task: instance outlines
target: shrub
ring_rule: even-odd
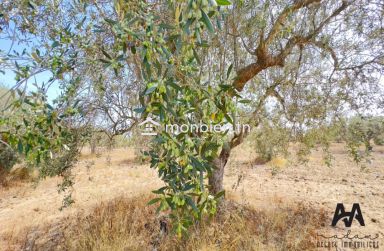
[[[6,186],[7,184],[7,180],[6,178],[10,171],[12,167],[16,164],[18,160],[17,155],[13,150],[4,144],[0,144],[0,186]]]
[[[9,171],[14,165],[17,161],[17,155],[12,149],[7,146],[3,144],[0,144],[0,169],[3,169]]]
[[[8,181],[7,177],[9,173],[9,172],[16,163],[18,161],[17,156],[17,154],[10,148],[4,144],[0,143],[0,186],[4,186],[4,187],[8,185]]]
[[[380,133],[382,134],[376,135],[378,136],[373,139],[373,140],[375,144],[375,145],[382,146],[384,145],[384,133]]]
[[[363,118],[361,117],[355,117],[351,119],[348,125],[347,132],[347,143],[357,146],[361,145],[365,146],[367,152],[373,149],[371,142],[372,141],[377,145],[384,145],[384,118],[380,117]]]
[[[263,124],[256,132],[252,137],[251,141],[255,142],[255,152],[259,155],[258,160],[261,162],[265,161],[266,162],[270,161],[273,158],[280,154],[287,155],[287,150],[289,143],[289,134],[286,129],[280,126],[272,126],[268,124]]]

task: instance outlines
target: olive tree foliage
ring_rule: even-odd
[[[280,123],[275,121],[271,122],[266,120],[262,120],[257,130],[253,131],[249,138],[249,139],[254,145],[255,151],[258,155],[260,163],[267,162],[271,160],[279,155],[287,156],[289,143],[292,137],[291,133],[285,126]]]
[[[212,56],[208,58],[204,68],[208,71],[206,75],[212,79],[220,79],[223,75],[223,65],[233,64],[234,70],[232,86],[252,102],[242,108],[246,113],[239,112],[239,116],[243,123],[253,124],[254,128],[258,126],[266,119],[275,124],[283,123],[290,129],[294,140],[300,142],[302,146],[299,151],[300,155],[308,154],[310,148],[316,145],[311,137],[322,144],[325,151],[325,159],[328,164],[331,157],[328,151],[330,137],[313,133],[315,128],[319,133],[331,122],[351,113],[383,113],[383,88],[380,79],[383,73],[383,32],[382,28],[383,6],[380,1],[235,1],[227,17],[222,30],[213,41],[214,47],[210,52]],[[216,180],[222,181],[223,171],[230,153],[221,151],[221,163],[225,163],[215,170]],[[232,147],[243,141],[246,135],[238,134],[231,139]],[[281,118],[275,122],[269,118],[277,116]],[[218,187],[222,188],[222,183],[218,182]]]
[[[141,117],[153,116],[164,126],[168,124],[226,124],[247,123],[256,128],[264,121],[286,126],[298,141],[309,142],[305,133],[314,128],[321,128],[348,111],[365,112],[369,109],[379,110],[383,108],[379,79],[383,72],[383,4],[379,1],[330,0],[254,1],[240,0],[231,2],[227,0],[151,1],[41,1],[5,1],[2,5],[1,16],[2,28],[13,41],[24,41],[33,38],[29,50],[23,53],[2,52],[2,65],[16,70],[17,80],[14,90],[18,89],[39,72],[47,70],[53,74],[51,82],[59,81],[62,85],[63,93],[53,108],[42,98],[41,108],[50,110],[40,115],[37,110],[33,110],[44,123],[40,126],[21,125],[22,131],[13,130],[18,127],[2,117],[1,123],[8,125],[3,134],[12,136],[11,147],[24,146],[26,142],[23,130],[32,128],[29,140],[34,138],[33,146],[26,155],[35,160],[41,151],[49,162],[49,151],[63,149],[62,140],[67,137],[62,130],[54,130],[59,125],[68,130],[84,122],[81,118],[85,114],[96,114],[87,118],[109,118],[113,133],[131,127]],[[232,149],[244,141],[247,132],[232,133],[227,131],[220,133],[189,132],[174,134],[161,131],[153,140],[147,154],[151,159],[151,167],[156,168],[165,186],[153,192],[159,195],[149,203],[159,203],[159,210],[171,210],[174,229],[180,236],[194,222],[215,213],[222,196],[224,171]],[[44,93],[49,83],[39,88]],[[29,100],[21,93],[22,101]],[[324,146],[330,145],[324,137]],[[51,120],[45,115],[51,113]]]
[[[237,95],[233,87],[224,80],[216,85],[204,82],[197,75],[199,64],[197,48],[210,46],[203,38],[205,30],[214,33],[212,20],[220,18],[216,2],[164,3],[160,5],[156,3],[119,1],[101,8],[98,3],[84,3],[78,6],[77,15],[71,15],[75,3],[64,2],[59,6],[52,2],[30,3],[21,10],[21,17],[29,16],[24,11],[28,12],[39,25],[25,28],[33,34],[42,31],[40,43],[46,46],[44,50],[35,48],[25,54],[34,60],[29,64],[20,65],[15,59],[15,66],[18,70],[16,89],[34,75],[34,67],[40,71],[45,66],[53,75],[52,82],[56,80],[63,84],[64,94],[58,99],[55,108],[42,101],[44,108],[53,109],[54,119],[44,120],[45,124],[37,129],[31,137],[39,137],[39,133],[47,128],[51,129],[65,122],[56,112],[64,103],[65,110],[80,110],[78,99],[82,97],[81,92],[85,78],[93,75],[86,74],[88,68],[91,71],[101,65],[108,71],[112,70],[117,78],[133,68],[136,78],[144,84],[145,88],[140,98],[142,106],[136,108],[136,113],[157,116],[162,124],[201,121],[207,122],[213,118],[215,124],[232,121],[230,114],[234,111],[232,96]],[[157,168],[160,176],[167,185],[156,192],[162,196],[152,202],[160,202],[159,210],[173,209],[174,229],[180,236],[194,220],[202,217],[205,213],[214,214],[216,210],[216,200],[221,194],[210,196],[204,180],[212,171],[211,163],[223,144],[225,133],[217,134],[187,134],[171,135],[164,132],[156,137],[151,150],[148,154],[152,156],[152,167]],[[54,134],[55,139],[47,140],[48,145],[41,145],[39,140],[34,141],[33,148],[24,154],[34,160],[35,148],[45,149],[51,156],[44,155],[44,161],[49,164],[52,160],[52,150],[58,150],[50,145],[60,146],[59,141],[67,135]],[[12,133],[8,130],[3,133],[12,138],[11,145],[24,147],[26,141],[19,131]],[[57,19],[41,18],[38,13],[49,15],[48,11],[53,9],[65,11],[61,13],[54,12]],[[20,28],[28,24],[30,20],[19,20],[17,14],[12,21],[21,21]],[[98,77],[103,84],[101,89],[106,89],[107,83],[101,72]],[[87,23],[86,17],[93,18],[93,11],[97,12],[97,19]],[[49,38],[45,37],[44,27],[51,27]],[[88,24],[92,30],[92,34],[81,27]],[[221,1],[221,5],[229,5],[228,1]],[[106,38],[101,44],[96,43],[101,38]],[[65,124],[67,129],[71,129],[72,124]],[[98,55],[96,59],[92,60],[93,53]],[[26,99],[22,101],[36,104]],[[57,171],[48,169],[52,174]],[[67,119],[76,119],[76,115]],[[6,15],[5,19],[13,18]],[[11,128],[15,127],[5,122]],[[8,63],[13,59],[7,58]],[[139,62],[134,64],[130,60]],[[72,23],[78,23],[75,27]]]
[[[82,83],[85,87],[83,98],[80,102],[81,112],[84,118],[84,123],[88,125],[88,129],[89,135],[88,139],[91,148],[91,152],[95,153],[96,146],[101,144],[101,138],[106,138],[104,145],[112,146],[116,136],[120,136],[128,133],[132,133],[133,128],[137,125],[141,116],[133,111],[139,104],[139,94],[143,88],[141,82],[135,80],[131,72],[117,76],[112,72],[108,72],[103,65],[100,65],[100,69],[91,71],[97,75],[91,75],[89,79],[82,78]]]
[[[17,153],[11,148],[9,146],[4,140],[1,136],[0,139],[0,176],[1,176],[8,172],[14,165],[17,161],[18,160],[17,155]],[[0,102],[0,109],[4,109],[7,104],[7,100],[13,98],[9,95],[5,95],[6,91],[7,93],[7,88],[3,86],[0,83],[0,95],[4,95],[4,97]]]
[[[75,35],[70,32],[69,26],[62,21],[63,15],[59,14],[54,6],[46,6],[45,12],[39,10],[37,3],[25,1],[3,1],[0,5],[0,17],[1,39],[5,44],[9,43],[9,48],[0,50],[0,63],[3,74],[7,75],[13,72],[16,80],[13,82],[6,78],[8,82],[2,81],[8,86],[12,86],[8,92],[0,96],[2,100],[8,95],[14,98],[5,100],[6,105],[0,110],[0,132],[3,143],[8,149],[12,148],[25,158],[26,164],[31,165],[39,169],[41,178],[58,175],[63,177],[63,181],[58,190],[68,192],[64,201],[64,207],[72,202],[69,189],[72,185],[71,176],[71,169],[75,161],[74,157],[78,152],[80,140],[84,135],[82,119],[78,112],[79,77],[73,72],[77,56],[73,46],[67,45],[76,39]],[[48,102],[48,89],[57,82],[60,82],[62,95],[52,102]],[[39,75],[47,71],[52,77],[46,82],[38,81]],[[69,71],[72,75],[66,75]],[[70,14],[69,18],[74,18]]]
[[[19,73],[24,71],[30,85],[34,77],[44,72],[49,72],[54,76],[46,83],[37,83],[44,94],[53,85],[60,83],[60,88],[66,90],[62,93],[69,106],[76,107],[82,116],[82,125],[88,125],[89,131],[102,132],[111,138],[129,131],[137,122],[138,117],[133,114],[132,109],[137,105],[139,91],[143,89],[142,82],[138,81],[132,72],[137,70],[129,57],[125,58],[126,62],[122,62],[122,58],[115,62],[111,63],[113,67],[109,68],[100,60],[108,48],[113,47],[113,38],[109,32],[97,32],[100,27],[96,27],[100,20],[104,20],[100,14],[99,3],[88,5],[87,1],[65,1],[61,2],[33,1],[3,1],[1,7],[2,38],[12,45],[0,54],[2,54],[4,68],[12,70],[16,68]],[[20,74],[18,83],[13,89],[19,88],[23,89],[27,83]],[[19,69],[15,65],[13,61],[17,61]],[[116,72],[117,68],[121,69],[117,76]]]
[[[370,153],[373,151],[373,147],[372,142],[376,145],[384,145],[384,121],[383,117],[352,117],[347,123],[344,129],[344,137],[348,147],[350,153],[356,162],[360,163],[365,157],[369,157]],[[358,149],[363,145],[365,150],[363,153]]]

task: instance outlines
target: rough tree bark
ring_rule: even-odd
[[[214,169],[212,173],[209,177],[209,183],[210,193],[212,194],[216,194],[223,190],[224,190],[223,184],[224,170],[227,163],[229,159],[231,149],[228,147],[224,148],[223,148],[218,158],[214,159],[212,163]]]
[[[286,7],[279,15],[273,24],[268,35],[264,38],[264,30],[260,33],[259,43],[255,51],[250,53],[258,58],[255,62],[250,64],[237,71],[237,75],[232,84],[237,91],[241,92],[247,82],[253,78],[262,71],[271,67],[284,67],[286,57],[290,54],[295,46],[303,46],[311,44],[330,53],[334,61],[336,68],[338,63],[336,55],[330,47],[315,40],[316,36],[320,33],[324,26],[334,17],[338,15],[351,4],[345,0],[341,0],[341,4],[331,15],[327,17],[311,32],[305,36],[292,34],[292,36],[278,54],[274,55],[269,52],[268,48],[274,41],[284,25],[286,24],[288,16],[299,9],[307,7],[312,4],[320,3],[323,0],[298,0],[291,5]],[[230,156],[231,149],[242,143],[247,134],[234,135],[230,142],[224,146],[219,156],[212,163],[214,169],[209,179],[209,188],[211,194],[216,194],[224,189],[223,184],[224,170]],[[275,89],[278,83],[267,88],[265,94],[260,97],[259,104],[256,108],[254,114],[258,113],[262,106],[263,101],[269,96],[274,96],[278,98],[280,102],[285,102]]]
[[[209,177],[209,189],[210,193],[214,195],[224,190],[223,184],[223,180],[225,167],[229,159],[231,151],[233,148],[241,144],[246,136],[247,136],[249,132],[242,132],[239,134],[235,135],[229,143],[224,144],[219,156],[215,159],[211,163],[214,168],[211,175]]]

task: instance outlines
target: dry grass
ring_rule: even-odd
[[[280,168],[276,175],[271,174],[271,163],[256,166],[253,162],[256,154],[252,152],[246,147],[236,148],[226,169],[224,183],[228,200],[248,205],[247,207],[230,202],[225,208],[226,210],[210,223],[205,222],[192,229],[188,240],[176,240],[171,234],[161,235],[159,223],[164,217],[157,216],[153,207],[147,207],[146,203],[151,197],[142,195],[163,185],[157,177],[157,173],[146,165],[135,165],[133,149],[116,149],[110,152],[106,151],[98,157],[84,153],[74,171],[76,178],[74,196],[76,203],[70,208],[63,211],[58,211],[63,197],[57,193],[57,184],[60,180],[56,178],[50,178],[43,180],[34,188],[26,182],[16,182],[6,189],[0,189],[0,250],[206,250],[309,250],[314,249],[310,240],[316,233],[323,233],[329,236],[342,233],[345,229],[330,227],[336,203],[343,202],[349,208],[354,202],[359,202],[362,207],[366,226],[362,228],[357,223],[352,226],[353,233],[364,235],[379,233],[382,241],[384,225],[384,195],[382,188],[384,177],[384,147],[376,147],[372,155],[372,163],[363,171],[349,159],[342,144],[333,144],[331,150],[335,156],[335,165],[330,168],[322,165],[322,155],[320,151],[314,151],[306,165],[296,164],[295,159],[289,158],[285,168]],[[325,210],[326,220],[323,214],[317,214],[321,210]],[[107,156],[112,159],[107,166]],[[91,168],[86,167],[92,162]]]
[[[284,158],[280,157],[275,157],[273,158],[272,158],[270,162],[268,164],[273,167],[281,169],[281,168],[285,168],[287,166],[288,162],[288,160]]]
[[[250,162],[254,165],[263,165],[267,163],[268,163],[269,160],[266,159],[260,156],[258,156],[254,158],[253,161]]]
[[[279,207],[271,211],[258,211],[242,206],[231,201],[227,201],[221,212],[216,218],[203,222],[192,227],[190,235],[182,240],[169,233],[169,223],[167,223],[168,234],[160,230],[160,222],[167,222],[165,216],[157,215],[153,206],[146,206],[146,202],[150,199],[150,196],[141,196],[130,199],[118,198],[108,202],[104,202],[95,207],[89,214],[81,214],[68,222],[64,221],[58,226],[49,226],[43,232],[29,231],[24,240],[17,240],[24,242],[22,249],[35,250],[309,250],[314,249],[312,240],[315,234],[315,230],[321,228],[321,222],[324,222],[324,213],[320,213],[320,217],[311,217],[316,213],[300,204],[293,208]]]
[[[9,184],[8,183],[6,178],[8,174],[6,170],[4,170],[0,165],[0,187],[5,187]]]
[[[9,172],[0,167],[0,187],[7,188],[18,185],[18,183],[23,182],[31,182],[37,179],[38,177],[38,172],[37,170],[33,170],[33,171],[24,166],[20,164],[16,164]]]

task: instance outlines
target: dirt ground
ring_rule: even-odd
[[[255,154],[249,147],[245,146],[235,149],[226,170],[224,182],[228,198],[252,207],[270,209],[282,204],[288,205],[302,203],[316,210],[324,209],[328,218],[321,233],[328,236],[336,234],[344,234],[347,230],[340,221],[335,229],[330,226],[337,203],[344,203],[346,211],[350,211],[353,203],[359,203],[365,222],[365,227],[360,226],[355,219],[350,229],[354,235],[372,235],[379,234],[380,250],[384,250],[384,147],[375,147],[371,161],[363,171],[348,157],[347,152],[342,144],[332,144],[332,152],[334,157],[333,166],[329,168],[323,164],[321,151],[314,151],[311,155],[307,164],[299,164],[290,158],[261,165],[254,164]],[[162,185],[155,171],[150,169],[147,165],[139,165],[134,162],[134,150],[130,148],[125,149],[121,148],[110,152],[102,150],[99,156],[90,155],[87,149],[83,151],[80,161],[74,171],[76,175],[73,196],[76,202],[71,208],[59,211],[62,201],[62,195],[57,193],[58,178],[50,178],[42,181],[35,185],[28,183],[19,183],[8,188],[0,190],[0,251],[9,246],[8,241],[15,236],[23,234],[26,228],[32,229],[59,222],[80,212],[85,213],[98,203],[103,201],[121,196],[130,197],[148,193]]]

